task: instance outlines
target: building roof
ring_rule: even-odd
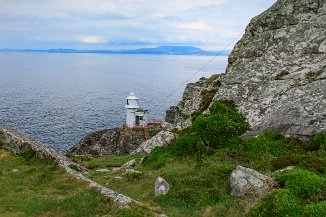
[[[126,99],[132,99],[137,100],[138,99],[134,94],[132,91],[130,94]]]

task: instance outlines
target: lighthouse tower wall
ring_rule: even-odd
[[[132,109],[134,108],[129,108],[127,109],[126,118],[126,125],[131,128],[134,127],[135,123],[135,113],[137,109],[136,108]]]
[[[138,99],[134,94],[132,91],[129,96],[125,99],[127,100],[126,103],[127,103],[125,107],[127,109],[126,116],[126,125],[131,128],[135,126],[136,119],[135,121],[136,116],[135,114],[138,108],[139,108],[138,103]]]

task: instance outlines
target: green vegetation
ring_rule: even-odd
[[[212,100],[221,84],[221,83],[218,79],[218,75],[212,75],[207,81],[215,86],[214,87],[214,88],[210,90],[204,89],[201,92],[202,100],[197,111],[193,112],[191,116],[192,116],[193,120],[199,115],[203,113],[209,106],[212,101]]]
[[[103,216],[107,215],[120,216],[151,216],[149,211],[143,208],[133,204],[130,209],[123,209],[118,207],[108,198],[104,197],[98,193],[95,189],[89,189],[87,183],[82,182],[69,175],[54,162],[50,159],[41,159],[36,156],[35,152],[29,151],[21,156],[15,156],[6,151],[0,149],[0,210],[1,216],[70,216]],[[137,213],[137,215],[132,215],[129,213]]]
[[[315,197],[321,196],[323,190],[326,190],[326,178],[309,171],[301,169],[296,169],[296,170],[278,175],[276,178],[276,180],[282,189],[276,190],[262,199],[261,202],[252,208],[248,216],[260,216],[262,217],[275,216],[325,216],[326,213],[325,208],[325,201],[318,202],[310,203],[317,198]]]
[[[286,138],[282,135],[272,131],[263,133],[257,137],[240,138],[241,134],[249,128],[243,117],[239,115],[233,103],[228,101],[218,101],[212,107],[210,114],[196,116],[192,127],[179,131],[180,135],[178,140],[169,147],[155,148],[144,160],[142,164],[138,164],[135,169],[142,172],[142,176],[132,177],[126,177],[123,171],[111,171],[103,174],[95,171],[91,173],[92,177],[99,182],[128,195],[151,206],[160,209],[169,216],[303,216],[324,216],[325,203],[321,200],[325,197],[324,181],[326,177],[326,166],[325,133],[318,134],[309,142],[304,142],[296,138]],[[264,173],[270,174],[279,169],[289,166],[296,166],[296,170],[278,175],[277,179],[278,183],[277,189],[268,194],[248,212],[252,205],[253,198],[249,196],[237,197],[230,196],[229,181],[230,172],[238,165],[249,167]],[[154,192],[154,183],[158,176],[164,177],[170,185],[170,192],[163,196],[155,197]],[[111,161],[109,156],[106,160]]]
[[[141,154],[138,154],[136,155],[126,155],[114,156],[98,158],[94,158],[87,156],[75,156],[71,157],[77,162],[80,163],[86,167],[86,168],[91,169],[103,168],[110,167],[119,167],[121,166],[128,161],[132,159],[136,159],[138,162],[145,155]]]
[[[180,131],[175,129],[179,136],[176,142],[168,147],[157,147],[148,156],[142,155],[126,155],[95,158],[83,156],[73,158],[91,170],[88,175],[101,184],[131,197],[150,207],[156,212],[160,210],[170,216],[203,216],[207,217],[214,216],[311,216],[324,217],[326,208],[326,133],[317,134],[308,143],[296,138],[287,138],[276,132],[271,131],[265,132],[256,137],[240,138],[241,134],[250,128],[242,116],[238,114],[236,106],[231,101],[216,101],[210,110],[210,114],[198,115],[194,118],[192,127]],[[5,190],[0,192],[0,204],[6,204],[0,207],[0,212],[8,216],[28,215],[27,210],[30,206],[33,211],[31,216],[50,216],[54,215],[69,216],[101,216],[108,213],[113,216],[150,216],[150,212],[146,208],[134,205],[130,209],[122,210],[117,208],[107,199],[66,175],[57,165],[53,165],[53,161],[41,160],[32,152],[16,158],[10,156],[10,161],[0,154],[0,187]],[[229,178],[231,172],[238,165],[248,167],[271,176],[276,170],[291,166],[296,166],[294,170],[281,173],[275,176],[275,189],[260,199],[249,196],[235,197],[230,195]],[[163,177],[170,185],[170,190],[165,196],[154,196],[154,184],[158,176]],[[134,169],[140,172],[128,173],[124,169],[105,172],[96,169],[103,168],[118,167],[132,159],[136,159],[137,163]],[[32,205],[25,201],[17,203],[16,199],[26,197],[31,201],[39,201],[37,205]],[[11,174],[14,168],[18,168],[19,174]]]

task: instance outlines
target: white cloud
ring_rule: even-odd
[[[211,50],[222,47],[243,31],[251,18],[269,7],[275,0],[250,0],[244,1],[230,0],[104,0],[83,1],[79,0],[27,0],[0,0],[0,48],[5,47],[18,48],[33,44],[33,48],[37,48],[41,42],[45,46],[48,40],[48,47],[56,46],[61,47],[60,43],[67,47],[71,43],[72,48],[78,48],[78,42],[81,46],[104,46],[109,49],[110,44],[136,44],[137,40],[141,44],[147,43],[158,44],[184,44],[202,46],[211,46]]]
[[[102,37],[96,36],[85,36],[87,37],[82,37],[79,39],[81,42],[88,43],[103,43],[107,41]]]
[[[206,23],[202,21],[194,21],[196,22],[186,23],[178,24],[175,26],[176,28],[192,30],[210,31],[214,31],[214,28]]]

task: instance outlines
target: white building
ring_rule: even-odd
[[[131,128],[139,126],[142,127],[147,126],[147,125],[149,121],[148,110],[140,109],[138,105],[138,99],[134,94],[132,91],[129,96],[125,99],[127,99],[127,103],[125,107],[127,109],[126,116],[126,125]]]

